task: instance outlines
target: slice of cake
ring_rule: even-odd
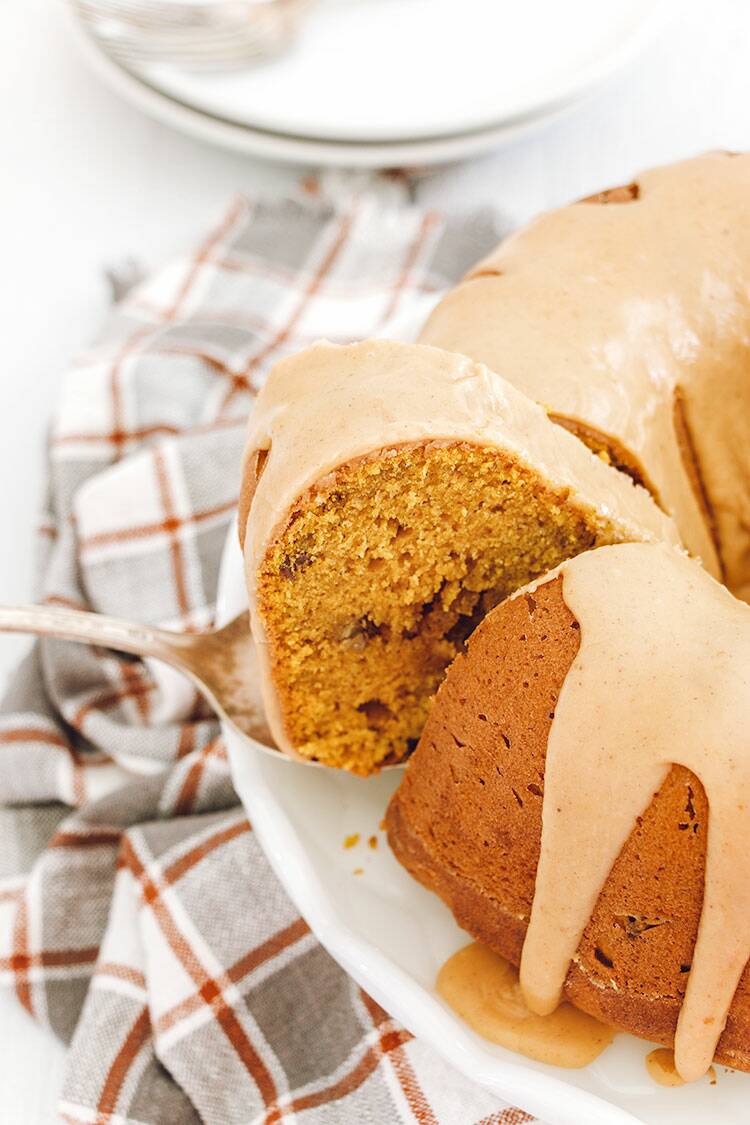
[[[521,983],[528,1005],[543,1015],[563,997],[598,1019],[668,1046],[674,1042],[677,1070],[687,1081],[704,1073],[712,1059],[750,1071],[750,940],[746,923],[750,902],[750,746],[750,610],[685,556],[666,546],[629,543],[584,553],[491,611],[449,670],[387,816],[389,840],[398,859],[416,878],[443,898],[464,930],[521,968]]]
[[[277,365],[260,394],[250,421],[240,512],[253,633],[259,648],[265,706],[273,736],[282,750],[362,774],[404,759],[416,744],[442,674],[486,611],[515,589],[569,557],[598,544],[637,539],[676,539],[674,527],[645,491],[593,455],[569,433],[549,422],[543,410],[481,364],[431,347],[372,341],[350,346],[317,345]]]

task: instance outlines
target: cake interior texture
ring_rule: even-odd
[[[266,631],[284,725],[291,742],[304,757],[364,774],[408,756],[422,732],[430,701],[447,667],[485,613],[514,590],[586,548],[623,539],[622,529],[571,496],[569,488],[554,487],[512,455],[497,449],[459,443],[426,442],[390,449],[343,465],[300,498],[283,530],[268,548],[258,573],[258,605]]]

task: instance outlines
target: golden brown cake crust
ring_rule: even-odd
[[[463,927],[475,937],[518,965],[530,911],[539,852],[546,744],[559,692],[579,646],[579,626],[563,599],[559,576],[493,610],[472,636],[467,653],[457,658],[439,692],[419,745],[387,812],[388,838],[397,857],[417,879],[442,897]],[[690,965],[702,904],[708,810],[704,790],[694,774],[675,766],[634,829],[609,876],[567,976],[565,997],[588,1013],[642,1037],[671,1045]],[[728,1065],[750,1071],[750,974],[745,969],[715,1058]]]

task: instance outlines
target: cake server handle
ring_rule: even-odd
[[[174,649],[181,636],[145,624],[128,621],[91,612],[60,607],[26,605],[17,607],[0,606],[0,632],[26,633],[42,636],[52,636],[71,641],[96,645],[139,656],[151,656],[175,665],[180,665],[179,655]]]

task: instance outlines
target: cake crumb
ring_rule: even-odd
[[[365,874],[364,873],[364,869],[360,867],[354,869],[353,874],[357,876]]]
[[[321,192],[321,186],[318,176],[312,174],[303,178],[300,183],[300,187],[305,194],[309,196],[316,197],[320,196]]]
[[[378,847],[378,841],[377,836],[373,835],[369,837],[368,842],[369,847],[374,850]]]
[[[268,549],[256,576],[257,605],[275,655],[274,674],[289,739],[305,757],[364,776],[405,759],[415,749],[446,666],[464,649],[466,639],[487,609],[530,580],[585,549],[623,538],[620,525],[569,496],[569,487],[547,486],[542,476],[511,452],[452,440],[447,446],[426,441],[350,460],[319,480],[295,501],[294,518]]]
[[[386,821],[384,817],[380,822],[379,824],[379,828],[382,832],[386,830]]]
[[[345,837],[343,844],[344,849],[349,849],[355,846],[359,843],[361,837],[359,833],[355,833]]]

